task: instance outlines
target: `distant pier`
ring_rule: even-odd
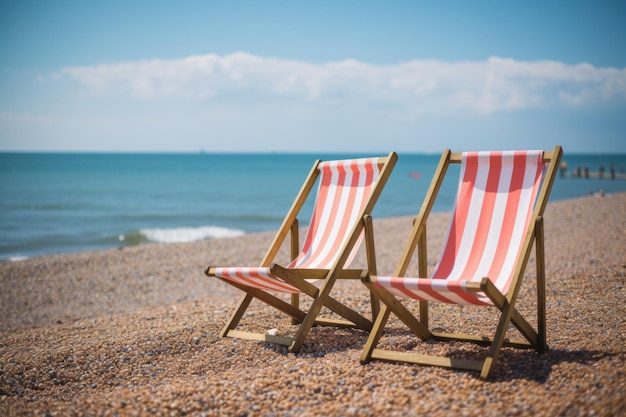
[[[562,162],[560,169],[560,176],[563,178],[597,179],[618,180],[626,180],[626,173],[623,166],[616,168],[612,163],[607,167],[601,165],[593,172],[588,165],[581,166],[581,165],[572,168],[568,167],[567,162]]]

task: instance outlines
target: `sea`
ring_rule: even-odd
[[[45,255],[116,248],[143,244],[182,242],[238,236],[248,233],[277,230],[316,159],[328,160],[372,156],[377,154],[204,153],[0,153],[0,261],[15,261]],[[626,154],[566,154],[562,157],[568,168],[555,182],[550,201],[569,199],[602,192],[608,194],[626,191]],[[417,215],[441,155],[399,153],[399,160],[373,212],[375,218]],[[454,167],[442,187],[434,211],[451,211],[457,183],[458,167]],[[301,225],[306,225],[312,209],[312,201],[308,201],[300,218]]]

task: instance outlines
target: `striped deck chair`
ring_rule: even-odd
[[[363,273],[362,282],[384,303],[361,355],[361,364],[374,359],[479,371],[481,378],[488,379],[503,346],[533,348],[540,353],[547,349],[545,322],[545,286],[543,228],[543,214],[562,154],[561,146],[551,151],[527,151],[452,153],[448,150],[444,152],[399,264],[392,276],[379,276]],[[436,357],[376,348],[391,311],[421,339],[468,341],[490,346],[484,360],[473,360],[444,357]],[[499,322],[493,337],[434,332],[428,328],[428,302],[494,307],[499,310]],[[431,275],[427,276],[426,222],[448,167],[452,163],[461,163],[457,195],[446,240],[438,262]],[[536,253],[537,297],[537,331],[515,310],[515,303],[534,242]],[[405,275],[416,248],[418,249],[418,278]],[[419,320],[399,301],[408,299],[419,300]],[[525,339],[509,340],[504,337],[510,322],[514,324]]]
[[[367,231],[371,222],[371,212],[397,160],[397,155],[392,151],[388,156],[323,162],[317,160],[277,233],[275,238],[259,267],[223,267],[209,266],[204,273],[246,292],[222,333],[223,336],[265,341],[288,346],[289,352],[298,353],[312,325],[329,325],[354,327],[369,331],[373,322],[330,296],[332,288],[337,279],[350,278],[359,280],[363,270],[347,269],[365,237],[369,269],[374,261],[372,235]],[[247,332],[235,330],[251,301],[255,298],[292,317],[292,324],[299,324],[299,328],[294,337]],[[298,239],[298,214],[317,181],[318,189],[307,234],[300,250]],[[273,262],[287,235],[291,235],[291,263],[285,266]],[[341,316],[339,320],[316,317],[324,306]],[[299,307],[299,294],[306,294],[313,299],[306,313]],[[372,312],[375,317],[380,303],[372,297]],[[291,294],[291,302],[284,301],[277,293]]]

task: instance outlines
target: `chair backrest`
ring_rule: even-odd
[[[320,174],[319,185],[311,219],[301,252],[288,267],[293,268],[314,268],[327,269],[333,266],[350,236],[355,224],[363,216],[363,212],[371,197],[380,176],[380,158],[362,158],[357,159],[321,162],[318,167]],[[343,266],[348,266],[353,259],[363,239],[362,233]]]
[[[509,289],[525,239],[545,170],[542,151],[512,151],[508,152],[470,152],[462,154],[461,170],[455,204],[447,236],[441,256],[431,277],[455,281],[479,281],[484,277],[488,277],[502,293],[506,294]]]

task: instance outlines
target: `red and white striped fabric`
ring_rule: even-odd
[[[364,158],[350,160],[328,161],[319,164],[320,176],[318,190],[312,216],[301,252],[286,268],[328,269],[333,266],[357,221],[361,219],[363,211],[380,175],[379,158]],[[237,267],[215,268],[215,276],[231,280],[241,284],[265,290],[292,293],[300,292],[298,289],[271,275],[268,267],[241,268]],[[344,266],[348,266],[353,259],[363,239],[362,233]]]
[[[507,152],[475,152],[463,154],[460,176],[454,211],[441,257],[430,278],[388,277],[376,277],[375,285],[397,295],[420,300],[469,305],[491,305],[491,301],[484,293],[473,293],[466,290],[467,282],[479,282],[487,276],[504,295],[508,291],[529,223],[544,173],[542,151],[511,151]]]

